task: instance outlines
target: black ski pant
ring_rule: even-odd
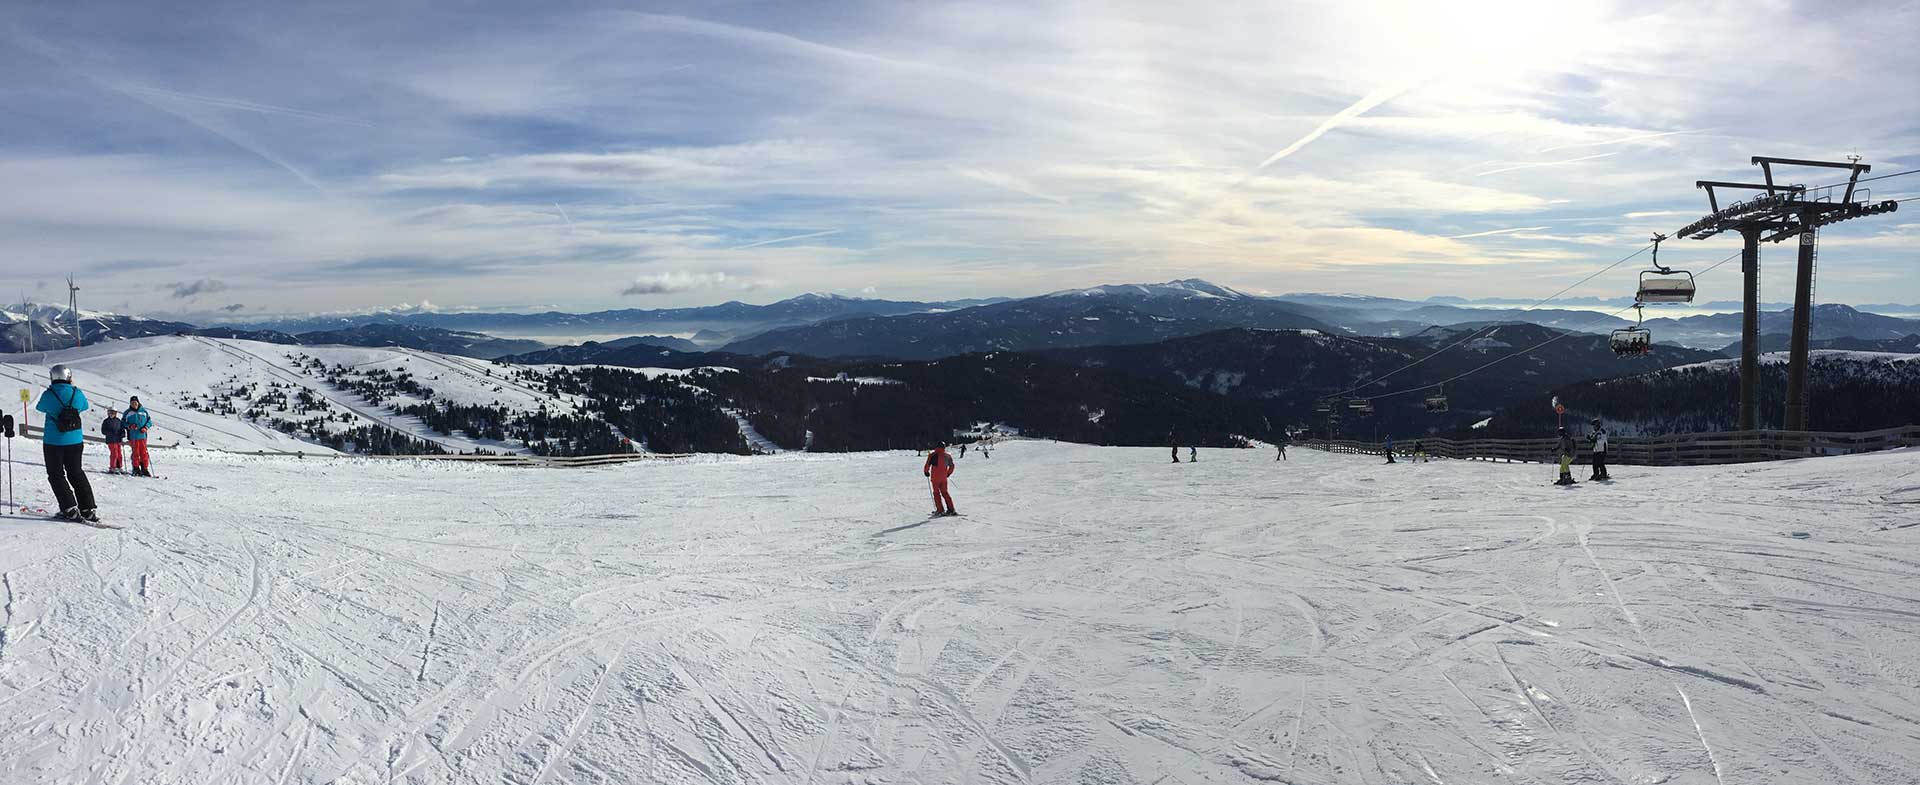
[[[1609,477],[1606,464],[1606,452],[1595,452],[1591,454],[1591,462],[1592,474],[1594,478],[1604,478]]]
[[[43,455],[50,484],[61,512],[77,507],[83,510],[92,510],[96,508],[94,494],[83,468],[84,444],[68,445],[43,445]]]

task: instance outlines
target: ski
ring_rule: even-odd
[[[103,522],[92,522],[79,519],[64,518],[54,514],[34,514],[29,510],[27,514],[0,513],[0,519],[27,521],[73,523],[99,529],[116,530],[124,530],[125,526]]]

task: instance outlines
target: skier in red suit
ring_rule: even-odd
[[[951,455],[947,453],[944,445],[935,448],[928,456],[923,468],[923,474],[930,479],[935,505],[933,517],[951,516],[957,515],[952,498],[948,490],[948,480],[955,470],[955,464]]]

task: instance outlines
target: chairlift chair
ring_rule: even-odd
[[[1369,414],[1373,413],[1374,409],[1371,403],[1368,399],[1360,398],[1349,401],[1349,409],[1354,412],[1360,414]]]
[[[1332,412],[1332,405],[1329,401],[1323,400],[1316,403],[1315,408],[1315,412],[1321,414],[1328,414]]]
[[[1689,271],[1672,269],[1658,262],[1659,245],[1667,236],[1656,233],[1653,238],[1652,268],[1640,274],[1639,285],[1636,295],[1636,303],[1692,303],[1696,289],[1693,275]]]
[[[1662,269],[1642,271],[1636,301],[1642,303],[1689,303],[1693,301],[1696,289],[1694,278],[1689,271],[1660,268]]]
[[[1427,411],[1437,413],[1447,412],[1449,409],[1449,403],[1443,389],[1436,388],[1436,392],[1432,395],[1426,397],[1424,402]]]
[[[1644,355],[1651,351],[1652,333],[1643,326],[1643,305],[1637,302],[1633,307],[1636,312],[1636,325],[1613,330],[1609,337],[1610,348],[1620,357],[1632,357]]]
[[[1610,346],[1617,356],[1628,357],[1640,356],[1650,353],[1652,338],[1650,331],[1637,326],[1617,329],[1612,332],[1609,339]]]

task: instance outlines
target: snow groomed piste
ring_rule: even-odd
[[[1545,486],[1551,467],[1446,461],[1384,465],[1371,456],[1207,450],[1199,464],[1167,464],[1164,451],[1012,441],[988,459],[959,459],[952,492],[969,517],[927,521],[922,459],[911,453],[715,458],[575,471],[168,452],[165,482],[95,476],[124,532],[9,519],[0,528],[4,632],[0,670],[0,781],[188,783],[370,782],[1481,783],[1893,783],[1920,780],[1920,556],[1920,483],[1911,452],[1726,467],[1616,469],[1617,482],[1568,493]]]

